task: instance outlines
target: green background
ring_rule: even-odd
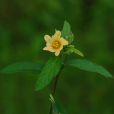
[[[72,31],[74,33],[75,37],[73,44],[79,50],[84,53],[85,57],[84,58],[99,64],[103,66],[114,76],[114,0],[46,0],[4,0],[0,2],[0,70],[7,66],[13,63],[26,61],[31,62],[35,62],[46,63],[50,57],[51,53],[47,51],[42,51],[46,44],[44,40],[44,34],[53,35],[55,31],[55,29],[62,30],[64,20],[68,21],[71,25]],[[55,97],[56,101],[61,102],[70,114],[114,114],[114,80],[110,78],[106,78],[100,75],[100,74],[83,71],[79,69],[71,67],[68,67],[63,70],[59,79]],[[30,73],[25,74],[19,73],[7,75],[3,74],[0,74],[0,114],[48,114],[50,105],[49,94],[52,93],[53,82],[43,89],[39,91],[35,91],[35,86],[38,76]],[[73,54],[67,58],[83,58],[75,54]]]

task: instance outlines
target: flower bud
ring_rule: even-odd
[[[74,36],[72,32],[70,32],[65,38],[69,43],[69,44],[74,40]]]

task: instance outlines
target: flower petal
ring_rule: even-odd
[[[50,43],[52,41],[50,36],[49,35],[45,35],[44,38],[47,43],[49,42]]]
[[[52,36],[52,40],[56,40],[60,39],[61,33],[60,31],[56,31],[56,33]]]
[[[62,44],[59,49],[61,51],[63,48]]]
[[[60,50],[59,50],[55,52],[55,56],[58,56],[60,54]]]
[[[61,44],[64,45],[68,45],[68,41],[63,38],[60,38]]]
[[[48,47],[51,47],[52,45],[52,43],[46,43],[47,48]]]
[[[43,50],[47,50],[51,52],[55,52],[55,50],[51,47],[44,47]]]

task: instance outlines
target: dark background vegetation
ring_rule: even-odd
[[[68,21],[71,25],[72,31],[75,35],[75,39],[73,43],[77,49],[84,53],[85,57],[84,58],[99,64],[103,66],[114,76],[114,0],[46,0],[2,0],[0,3],[0,70],[7,66],[13,63],[26,61],[30,62],[34,62],[46,63],[50,57],[52,53],[45,51],[43,51],[43,47],[45,47],[44,34],[54,35],[55,29],[62,30],[64,20]],[[104,77],[99,74],[85,71],[75,68],[68,67],[63,70],[59,80],[55,99],[63,104],[69,113],[70,114],[114,114],[114,80],[109,78]],[[35,91],[35,86],[38,75],[34,75],[30,73],[25,74],[19,73],[7,75],[3,74],[0,74],[0,114],[48,114],[50,105],[49,95],[52,91],[53,82],[43,89],[39,91]],[[75,54],[72,54],[69,58],[83,58]]]

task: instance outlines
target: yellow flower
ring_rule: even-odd
[[[63,38],[61,36],[61,32],[60,31],[56,31],[56,32],[51,38],[49,35],[45,35],[44,38],[46,42],[46,47],[43,48],[43,50],[47,50],[51,52],[55,52],[55,56],[57,56],[61,53],[60,52],[63,48],[63,46],[68,45],[68,41],[67,41]]]

